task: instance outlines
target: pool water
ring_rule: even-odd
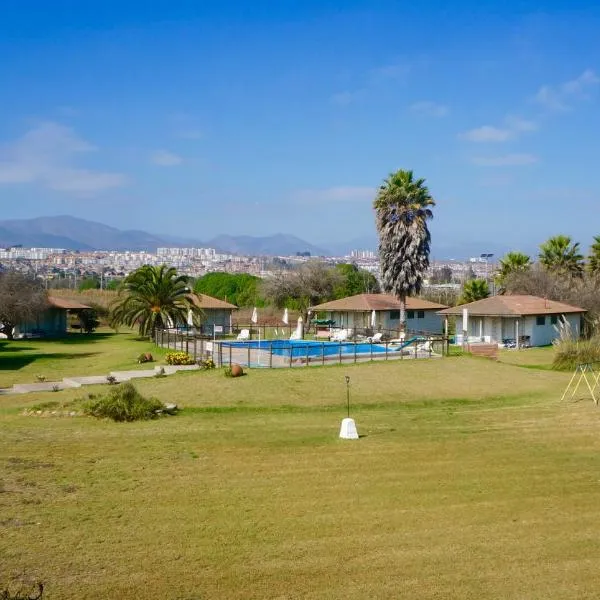
[[[250,340],[252,341],[223,342],[222,347],[259,349],[269,351],[275,355],[294,358],[310,357],[333,356],[339,355],[346,356],[357,354],[379,354],[387,352],[385,344],[330,342],[295,340]],[[404,345],[388,345],[387,349],[388,353],[397,352],[415,340],[409,340]]]

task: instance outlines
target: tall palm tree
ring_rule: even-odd
[[[589,272],[595,275],[600,275],[600,236],[594,236],[594,243],[591,245],[588,257],[588,262],[587,267]]]
[[[459,304],[464,304],[487,298],[490,294],[490,292],[487,281],[484,279],[472,279],[472,280],[465,282]]]
[[[119,296],[115,304],[111,308],[111,323],[116,325],[121,324],[132,327],[137,326],[141,335],[146,336],[153,335],[156,329],[187,323],[189,310],[195,321],[199,321],[202,311],[193,303],[188,285],[189,277],[182,275],[178,275],[175,268],[164,265],[158,266],[144,265],[125,278],[119,291]]]
[[[530,256],[518,251],[509,251],[504,257],[500,259],[498,272],[496,273],[495,280],[496,284],[501,288],[503,287],[509,275],[516,272],[521,272],[529,270],[531,268],[532,264]]]
[[[548,240],[540,245],[539,259],[541,264],[549,270],[554,271],[560,274],[579,276],[583,274],[583,256],[579,250],[579,243],[572,243],[571,237],[563,235],[558,235],[548,239]]]
[[[435,202],[426,186],[424,179],[415,179],[412,171],[399,170],[389,175],[380,187],[374,202],[377,229],[379,236],[379,252],[381,264],[383,291],[395,295],[400,300],[400,328],[404,328],[406,317],[406,299],[409,294],[416,294],[420,292],[424,274],[429,266],[430,236],[427,221],[433,217],[430,207],[435,206]]]

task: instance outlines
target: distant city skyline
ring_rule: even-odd
[[[600,177],[595,164],[600,148],[600,7],[592,2],[554,2],[542,12],[532,1],[466,1],[450,8],[440,1],[409,5],[391,1],[304,2],[295,4],[267,2],[177,3],[103,2],[101,6],[62,0],[31,0],[3,7],[0,32],[0,81],[0,202],[2,219],[68,214],[118,227],[207,241],[218,234],[264,236],[285,232],[327,248],[349,243],[359,249],[374,250],[376,240],[372,200],[381,181],[392,170],[406,167],[425,179],[438,202],[432,227],[433,257],[465,257],[514,248],[531,253],[549,236],[564,232],[580,242],[584,252],[600,228],[593,217],[600,201]]]

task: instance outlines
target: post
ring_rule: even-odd
[[[321,349],[321,353],[322,365],[325,365],[325,346],[324,342],[322,342]]]
[[[445,349],[446,356],[447,355],[449,355],[449,326],[448,317],[449,316],[445,315],[444,322],[444,341],[442,346],[443,350]]]
[[[232,362],[232,347],[230,343],[229,345],[229,366],[231,366]]]
[[[357,344],[355,341],[354,346],[354,361],[356,364],[357,360]]]
[[[310,345],[306,344],[306,366],[310,365],[309,364],[309,346]]]
[[[251,355],[250,344],[248,344],[247,347],[247,364],[248,368],[250,368],[251,360]]]
[[[269,368],[272,368],[272,359],[273,355],[272,348],[273,346],[272,342],[270,342],[269,347]]]
[[[468,343],[468,309],[464,308],[462,312],[462,320],[463,342],[463,350],[466,351]]]
[[[339,364],[342,364],[342,343],[340,340],[339,345]]]
[[[516,349],[519,350],[520,348],[520,342],[519,323],[519,319],[516,319],[515,325],[516,345]]]
[[[349,419],[350,415],[350,393],[349,389],[350,383],[350,378],[349,376],[345,376],[346,383],[347,389],[347,416]]]

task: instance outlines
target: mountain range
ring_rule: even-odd
[[[154,251],[159,247],[183,246],[188,247],[211,247],[221,252],[244,255],[270,255],[279,256],[294,255],[298,252],[309,252],[314,256],[325,256],[330,254],[329,250],[314,245],[293,235],[279,233],[274,235],[261,237],[220,235],[212,239],[204,241],[150,233],[139,230],[122,230],[96,222],[68,216],[53,216],[25,219],[0,221],[0,247],[7,247],[19,245],[26,247],[48,247],[82,251],[101,250],[141,250]]]

